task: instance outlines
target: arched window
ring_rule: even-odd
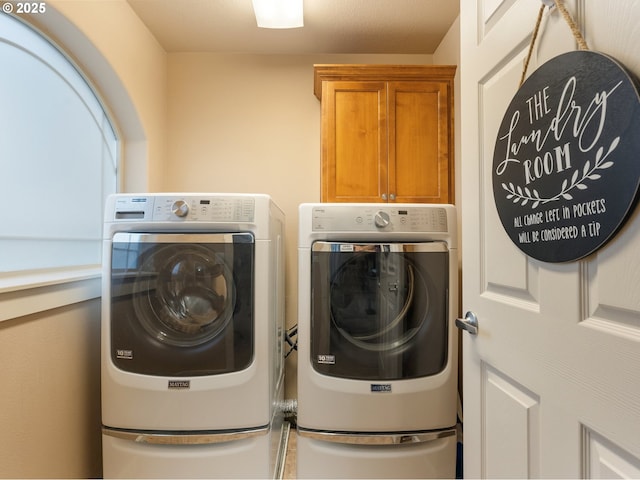
[[[119,145],[116,133],[101,103],[83,76],[65,55],[44,37],[17,18],[0,12],[0,150],[0,273],[94,265],[101,262],[101,243],[104,201],[107,195],[116,191]]]

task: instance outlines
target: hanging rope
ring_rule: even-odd
[[[545,7],[544,2],[540,7],[536,23],[532,35],[527,56],[524,63],[523,70],[521,76],[519,87],[521,87],[525,80],[526,74],[534,46],[542,19]]]
[[[578,50],[589,50],[587,44],[578,27],[564,5],[563,0],[553,0],[556,6],[562,15],[569,27],[578,45]],[[524,64],[519,86],[522,86],[525,80],[528,67],[532,54],[544,13],[545,6],[544,2],[540,7],[530,43],[528,52]]]
[[[569,26],[574,37],[578,45],[578,50],[589,50],[587,44],[582,35],[578,27],[564,5],[563,0],[554,0],[556,5],[558,9]]]

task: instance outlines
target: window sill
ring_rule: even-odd
[[[98,265],[71,269],[59,269],[47,271],[30,272],[0,276],[0,322],[100,297],[101,293],[101,269]]]

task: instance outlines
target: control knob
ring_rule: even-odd
[[[375,214],[374,221],[375,225],[379,228],[383,228],[387,227],[390,223],[390,219],[389,214],[383,211],[379,211]]]
[[[189,211],[189,207],[187,203],[183,200],[178,200],[173,203],[173,204],[171,208],[172,213],[177,216],[180,217],[185,217],[188,213]]]

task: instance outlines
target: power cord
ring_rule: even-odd
[[[297,340],[298,326],[297,324],[285,332],[284,339],[289,346],[289,349],[285,355],[286,359],[293,351],[297,351]]]

